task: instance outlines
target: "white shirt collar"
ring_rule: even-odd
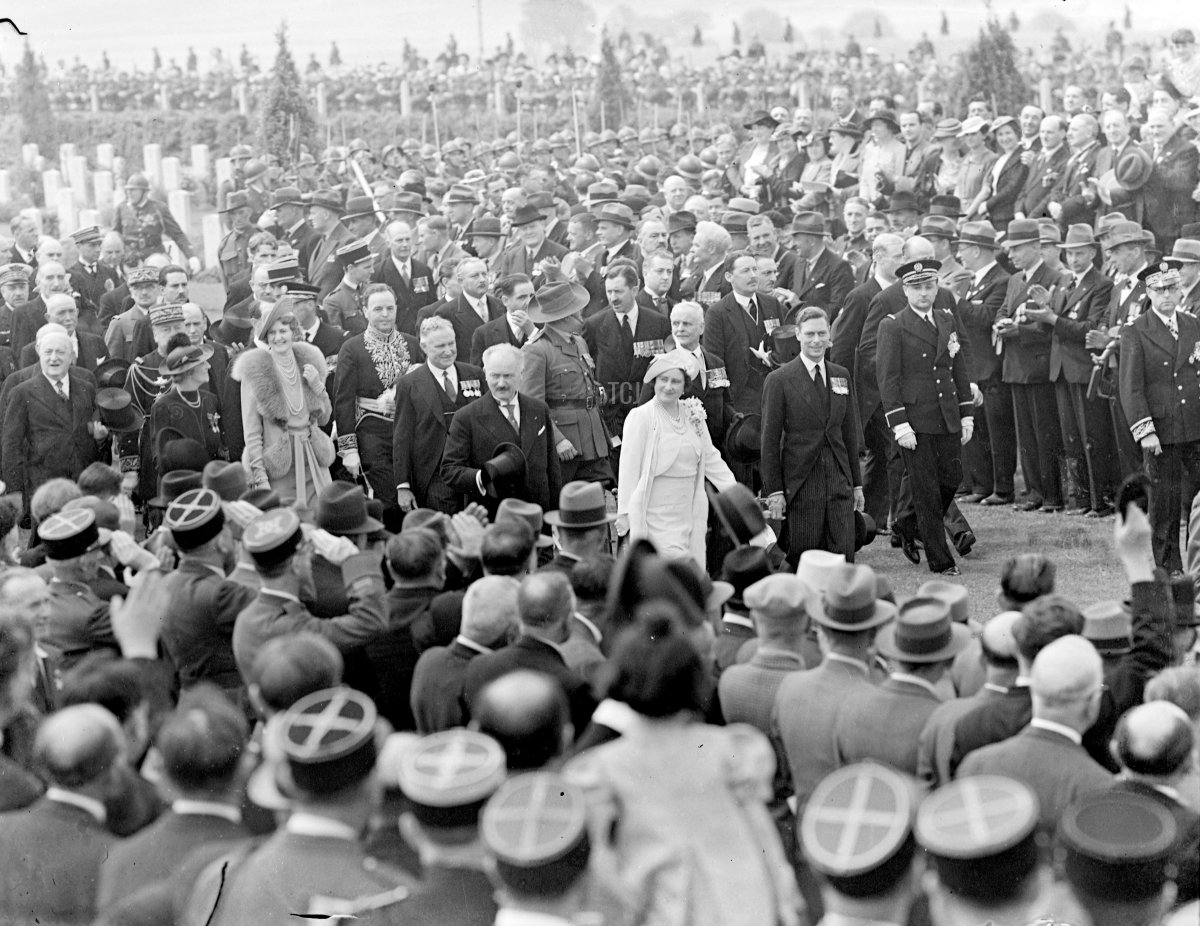
[[[411,256],[409,259],[402,261],[397,259],[393,256],[390,257],[394,265],[406,276],[411,278],[412,274],[412,263]]]
[[[70,381],[69,374],[65,374],[58,382],[61,382],[64,393],[69,397],[70,395]],[[51,388],[55,388],[55,381],[43,373],[43,375],[50,384]]]
[[[1052,721],[1041,718],[1035,717],[1030,721],[1030,726],[1034,728],[1056,733],[1069,739],[1077,745],[1082,745],[1082,737],[1080,733],[1071,727]]]
[[[489,314],[487,310],[486,295],[477,299],[470,296],[464,289],[462,295],[464,299],[481,317],[486,318]]]
[[[303,605],[298,596],[285,591],[272,588],[262,588],[259,594],[274,596],[285,600],[294,602],[302,606]]]
[[[455,642],[480,654],[486,655],[495,651],[478,643],[459,633],[455,638]]]
[[[893,672],[889,674],[891,679],[920,687],[928,691],[940,700],[943,699],[935,686],[926,679],[907,673]]]
[[[616,313],[618,324],[623,325],[623,318],[628,317],[631,330],[635,333],[637,328],[639,309],[635,299],[632,309],[627,313]]]
[[[183,816],[212,816],[221,818],[239,825],[242,821],[242,815],[239,808],[220,802],[185,799],[181,798],[174,801],[171,808],[175,814]]]
[[[426,364],[431,373],[439,384],[443,383],[444,374],[449,373],[451,380],[457,388],[458,382],[456,369],[453,363],[445,370],[440,370],[427,360]]]
[[[862,660],[839,653],[831,651],[824,654],[824,661],[833,662],[839,662],[859,669],[866,675],[870,675],[870,668],[868,664]]]
[[[994,259],[983,267],[974,272],[974,282],[977,286],[996,264]]]
[[[358,833],[348,825],[333,819],[302,811],[296,811],[291,814],[285,826],[287,832],[297,835],[316,837],[335,838],[353,842],[358,840]]]
[[[1023,272],[1024,279],[1027,281],[1031,280],[1036,273],[1044,263],[1044,262],[1040,257],[1035,264]]]
[[[47,799],[58,803],[73,806],[83,810],[90,814],[98,823],[103,824],[107,821],[106,809],[101,801],[70,791],[54,786],[49,786],[44,794]]]
[[[497,911],[493,926],[571,926],[571,920],[558,916],[532,911],[501,908]]]
[[[733,294],[736,301],[743,310],[746,310],[750,304],[752,299],[753,301],[757,294],[743,295],[739,294],[734,291]]]
[[[810,361],[802,352],[799,356],[803,363],[810,379],[814,376],[814,369],[820,369],[821,373],[823,379],[827,380],[827,377],[823,360],[815,362]]]
[[[731,612],[725,611],[722,616],[722,622],[737,626],[748,628],[754,630],[755,626],[751,618]]]
[[[1156,308],[1151,307],[1151,311],[1159,318],[1163,325],[1170,328],[1173,324],[1177,331],[1178,327],[1178,323],[1177,312],[1168,317],[1159,312]]]
[[[988,682],[984,682],[983,689],[996,693],[1001,694],[1007,693],[1009,689],[1003,686]]]

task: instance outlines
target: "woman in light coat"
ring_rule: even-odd
[[[241,406],[245,439],[243,461],[249,471],[251,488],[270,488],[284,498],[292,498],[314,509],[318,493],[332,480],[328,469],[336,457],[332,441],[319,427],[330,419],[331,402],[326,390],[327,366],[319,348],[304,342],[291,297],[280,297],[263,322],[261,337],[268,347],[248,349],[237,357],[230,375],[241,384]]]
[[[703,482],[707,479],[719,491],[732,487],[737,481],[711,441],[701,401],[696,398],[682,399],[689,381],[699,375],[699,362],[693,354],[677,349],[656,357],[650,364],[643,380],[654,384],[654,398],[631,411],[625,422],[618,480],[618,533],[649,539],[664,558],[692,557],[702,568],[705,564],[705,534],[709,509]]]

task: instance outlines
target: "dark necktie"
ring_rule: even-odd
[[[54,384],[56,392],[59,398],[66,401],[68,398],[61,380],[55,380]]]
[[[621,333],[622,343],[625,348],[631,349],[633,342],[633,333],[629,317],[627,314],[621,316]]]
[[[746,311],[754,325],[758,328],[759,322],[759,315],[757,303],[755,298],[751,297],[746,307]]]
[[[456,401],[457,395],[457,390],[448,370],[443,372],[443,385],[446,393],[452,403]]]
[[[519,433],[519,427],[514,414],[512,403],[506,403],[502,405],[503,413],[515,432]]]
[[[819,393],[824,397],[826,392],[826,388],[823,376],[819,365],[814,368],[813,376],[813,380],[817,387]]]

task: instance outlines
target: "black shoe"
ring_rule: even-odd
[[[1037,510],[1043,513],[1057,513],[1063,510],[1063,505],[1044,504],[1037,509]]]
[[[979,501],[982,506],[990,506],[1011,505],[1015,498],[1011,495],[1003,495],[994,493]]]
[[[957,535],[954,539],[954,548],[961,557],[966,557],[971,551],[977,539],[972,530],[967,530]]]
[[[904,555],[909,561],[915,565],[920,563],[920,552],[915,539],[905,537],[901,537],[901,549]]]
[[[934,574],[947,577],[956,577],[961,576],[961,571],[955,564],[943,570],[937,571]]]
[[[1103,518],[1115,514],[1115,509],[1110,505],[1103,505],[1098,508],[1094,508],[1086,514],[1086,517],[1091,518]]]
[[[1033,500],[1015,504],[1013,507],[1017,511],[1026,512],[1039,511],[1042,507],[1042,502],[1039,500]]]
[[[960,504],[977,504],[982,503],[987,496],[983,493],[971,493],[959,498],[958,500]]]
[[[890,544],[892,548],[898,549],[902,547],[902,539],[897,532],[893,531],[890,536]]]
[[[1067,516],[1084,516],[1089,515],[1092,509],[1090,507],[1082,506],[1075,507],[1066,509],[1063,513]]]

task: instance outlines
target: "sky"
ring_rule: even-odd
[[[424,54],[435,55],[454,31],[463,51],[476,54],[480,13],[489,53],[510,31],[521,48],[522,0],[357,0],[352,4],[339,0],[210,0],[191,2],[172,0],[70,0],[54,3],[43,0],[6,0],[2,15],[12,18],[49,62],[80,56],[86,63],[97,63],[104,49],[118,68],[149,67],[153,47],[182,64],[191,45],[205,65],[213,46],[235,56],[244,42],[262,61],[273,57],[273,34],[281,20],[287,19],[293,53],[301,63],[313,52],[324,62],[336,37],[345,62],[394,60],[405,36]],[[855,10],[879,10],[899,29],[915,38],[925,29],[936,37],[942,11],[946,11],[955,32],[974,34],[986,13],[982,0],[942,0],[941,4],[911,0],[877,0],[873,3],[828,4],[809,0],[734,0],[656,0],[652,8],[657,23],[670,22],[672,16],[707,15],[713,35],[727,42],[733,18],[759,6],[789,17],[799,31],[817,27],[840,29]],[[1109,19],[1122,17],[1126,0],[995,0],[994,7],[1002,16],[1014,9],[1026,20],[1043,11],[1057,12],[1086,28],[1102,30]],[[1181,5],[1162,0],[1141,0],[1133,4],[1136,29],[1174,29]],[[0,62],[11,63],[19,54],[22,40],[5,24],[0,27]],[[602,23],[621,7],[640,9],[637,0],[588,0]],[[577,51],[589,44],[579,36]]]

